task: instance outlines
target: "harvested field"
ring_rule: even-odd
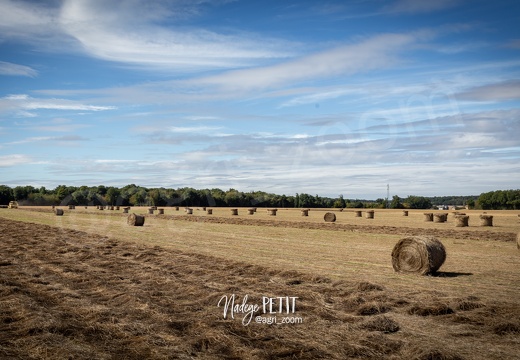
[[[0,358],[41,359],[145,359],[236,359],[240,358],[363,359],[443,358],[448,359],[515,359],[520,351],[520,301],[518,297],[520,260],[515,242],[507,237],[510,231],[490,230],[433,229],[452,233],[441,238],[446,246],[447,260],[436,277],[397,274],[393,272],[390,254],[400,235],[419,230],[415,225],[388,233],[384,224],[370,226],[342,223],[342,213],[335,224],[295,221],[279,216],[239,224],[245,217],[206,217],[149,215],[143,227],[128,227],[125,214],[77,210],[59,217],[50,212],[2,210],[0,216]],[[218,300],[236,293],[237,303],[262,304],[262,297],[297,297],[295,311],[289,317],[302,319],[301,323],[272,325],[252,322],[246,326],[242,325],[243,313],[225,319]],[[384,215],[377,214],[374,222],[380,220]],[[279,319],[288,315],[275,314]]]

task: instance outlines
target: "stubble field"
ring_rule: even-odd
[[[133,208],[131,212],[147,214],[144,227],[130,227],[121,211],[86,209],[65,210],[64,216],[55,216],[50,208],[27,207],[19,209],[0,209],[0,358],[18,359],[237,359],[301,358],[345,359],[517,359],[520,353],[520,255],[515,242],[516,233],[520,232],[520,220],[516,212],[492,211],[494,227],[479,227],[478,211],[465,211],[470,217],[470,227],[457,228],[450,213],[447,223],[425,223],[422,211],[411,211],[406,218],[401,211],[377,210],[374,219],[359,218],[351,211],[336,212],[337,222],[323,222],[324,211],[311,209],[308,217],[301,217],[299,209],[280,209],[275,217],[260,207],[253,216],[241,208],[238,216],[232,216],[229,209],[213,208],[213,216],[196,207],[192,216],[168,207],[163,215],[148,215],[146,208]],[[390,254],[395,243],[405,235],[436,235],[446,247],[447,259],[436,276],[397,274],[392,269]],[[281,324],[243,323],[245,314],[237,313],[233,319],[218,303],[222,298],[234,295],[237,303],[260,304],[259,316],[298,323]],[[262,314],[262,297],[296,297],[294,314]]]

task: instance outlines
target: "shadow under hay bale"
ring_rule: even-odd
[[[432,222],[433,220],[433,213],[424,213],[424,221],[427,222]]]
[[[370,211],[366,211],[365,216],[366,219],[374,219],[374,213],[376,213],[372,210],[368,210]]]
[[[133,226],[143,226],[145,221],[145,217],[140,215],[132,214],[128,216],[127,220],[127,224]]]
[[[411,236],[402,239],[396,244],[392,252],[392,266],[396,272],[411,273],[417,273],[423,275],[434,273],[442,266],[446,258],[446,251],[444,246],[436,237],[430,236]]]
[[[59,209],[57,208],[54,210],[55,214],[55,215],[60,216],[62,216],[64,213],[63,209]]]
[[[493,226],[493,216],[491,215],[481,215],[479,216],[480,220],[480,226]]]
[[[455,216],[456,222],[456,227],[468,227],[469,225],[469,216],[465,215],[457,215]]]
[[[355,217],[362,217],[362,211],[355,211]]]
[[[327,212],[324,216],[324,220],[327,222],[335,222],[336,220],[336,216],[335,214],[331,212]]]
[[[231,215],[235,216],[238,215],[238,209],[234,208],[229,210],[231,211]]]
[[[404,216],[408,216],[408,212],[409,214],[408,210],[403,210],[402,216],[403,215]]]

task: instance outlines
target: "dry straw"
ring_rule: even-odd
[[[392,266],[396,272],[411,273],[417,273],[423,275],[434,273],[439,269],[446,259],[446,251],[444,246],[436,237],[430,236],[411,236],[402,239],[396,244],[392,252]]]
[[[335,222],[336,220],[336,216],[335,214],[331,212],[327,212],[324,216],[324,220],[327,222]]]
[[[520,231],[517,235],[516,239],[517,243],[517,249],[519,249],[520,251]]]
[[[481,215],[479,216],[480,220],[480,226],[493,226],[493,216],[491,215]]]
[[[440,214],[434,214],[433,217],[433,222],[438,223],[443,223],[445,222],[447,218],[447,214],[442,213]]]
[[[128,216],[127,221],[128,225],[135,226],[143,226],[145,221],[145,217],[140,215],[137,215],[133,213]]]
[[[465,215],[457,215],[455,216],[456,222],[456,227],[468,227],[469,225],[469,216]]]

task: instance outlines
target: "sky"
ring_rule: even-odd
[[[279,194],[307,193],[322,196],[370,199],[385,198],[387,194],[402,196],[478,195],[483,192],[520,188],[520,3],[514,1],[462,0],[399,0],[309,1],[275,0],[132,0],[115,2],[100,0],[50,0],[46,1],[0,0],[0,183],[10,186],[104,185],[121,187],[130,184],[152,187],[263,191]]]

